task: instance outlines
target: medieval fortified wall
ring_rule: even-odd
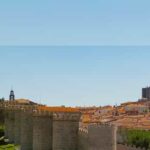
[[[5,125],[5,135],[11,143],[13,143],[21,145],[21,150],[116,150],[116,129],[114,126],[106,125],[102,125],[98,124],[90,125],[87,130],[79,129],[80,112],[75,109],[65,108],[61,110],[53,109],[46,107],[41,108],[36,105],[20,105],[10,102],[12,103],[6,103],[0,104],[0,109],[4,111]]]
[[[64,111],[60,112],[54,112],[46,110],[38,109],[37,106],[29,106],[6,104],[8,105],[2,106],[1,104],[1,110],[3,109],[5,113],[5,135],[9,140],[12,144],[13,143],[21,145],[21,150],[77,150],[78,142],[78,131],[79,125],[80,113],[75,110],[71,110],[66,108]]]
[[[94,124],[89,126],[87,130],[82,130],[82,128],[79,132],[79,149],[77,150],[116,150],[116,130],[115,126],[107,125],[102,125]]]

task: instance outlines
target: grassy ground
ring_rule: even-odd
[[[0,150],[17,150],[18,148],[19,147],[12,144],[7,144],[9,145],[2,145],[0,146]]]
[[[4,125],[0,125],[0,150],[19,150],[20,149],[19,146],[11,144],[5,143],[3,138],[4,136],[4,132],[5,128]]]
[[[5,144],[4,139],[4,132],[5,128],[4,130],[4,125],[1,125],[0,123],[0,145],[1,145]]]

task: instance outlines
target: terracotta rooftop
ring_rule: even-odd
[[[42,106],[38,106],[39,111],[40,110],[43,110],[53,112],[78,112],[80,111],[76,108],[68,107],[54,107]]]
[[[116,124],[116,125],[128,128],[135,128],[146,129],[150,129],[150,118],[147,116],[137,116],[131,117],[127,116],[123,118],[113,122],[112,124]]]

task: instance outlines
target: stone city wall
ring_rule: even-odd
[[[27,109],[23,109],[21,112],[21,127],[20,131],[21,129],[20,134],[21,134],[20,138],[21,138],[20,140],[21,150],[32,150],[33,144],[33,118],[32,116],[33,108],[25,108]]]
[[[40,150],[44,149],[47,150],[52,150],[52,114],[48,112],[36,112],[35,114],[34,112],[33,121],[33,150]]]
[[[79,150],[116,150],[116,128],[114,126],[106,125],[98,124],[100,125],[95,124],[93,125],[89,125],[87,131],[81,130],[79,132]]]
[[[79,113],[67,113],[63,112],[65,113],[53,113],[53,144],[53,150],[77,150],[78,137],[79,121],[80,117]]]
[[[5,136],[8,137],[8,138],[11,143],[20,144],[21,146],[21,150],[77,150],[78,148],[78,133],[79,125],[80,113],[78,112],[53,112],[41,110],[39,110],[35,107],[19,105],[6,105],[5,108]]]
[[[88,143],[88,130],[84,129],[79,129],[78,138],[78,150],[88,150],[88,146],[89,148]]]
[[[104,124],[95,124],[89,125],[87,130],[81,129],[78,132],[79,126],[80,112],[57,112],[53,111],[53,112],[46,110],[39,110],[34,106],[23,106],[5,105],[5,128],[6,126],[5,134],[10,140],[10,141],[21,145],[21,150],[117,150],[116,145],[116,127]]]

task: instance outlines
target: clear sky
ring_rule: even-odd
[[[22,1],[18,0],[4,0],[0,2],[0,45],[6,45],[6,47],[0,47],[0,71],[1,75],[0,80],[0,96],[8,97],[9,91],[12,85],[17,97],[29,98],[38,102],[45,103],[51,105],[98,105],[113,104],[128,100],[135,100],[139,98],[141,94],[140,90],[143,86],[147,86],[150,82],[150,73],[148,67],[150,63],[150,48],[142,45],[150,45],[150,0],[95,0],[93,1],[87,0],[26,0]],[[105,45],[105,47],[86,47],[89,45]],[[75,45],[71,47],[62,47],[62,45]],[[129,47],[112,46],[113,45],[125,45]],[[61,46],[59,47],[47,47],[52,45]],[[11,45],[17,45],[15,47],[7,47]],[[28,47],[17,47],[23,45]],[[136,47],[130,47],[132,45],[136,45]],[[81,45],[87,45],[83,48]]]
[[[81,47],[83,46],[63,47],[0,47],[0,97],[4,96],[7,100],[12,85],[17,98],[28,98],[37,102],[50,105],[62,105],[73,106],[80,105],[84,106],[95,105],[118,104],[121,102],[132,100],[136,100],[141,97],[141,88],[150,85],[150,73],[149,69],[150,59],[150,47],[118,47],[114,46],[96,47]]]
[[[149,8],[150,4],[150,0],[93,0],[95,1],[87,0],[26,0],[22,1],[18,0],[0,0],[0,45],[149,45],[150,37],[150,10]]]

